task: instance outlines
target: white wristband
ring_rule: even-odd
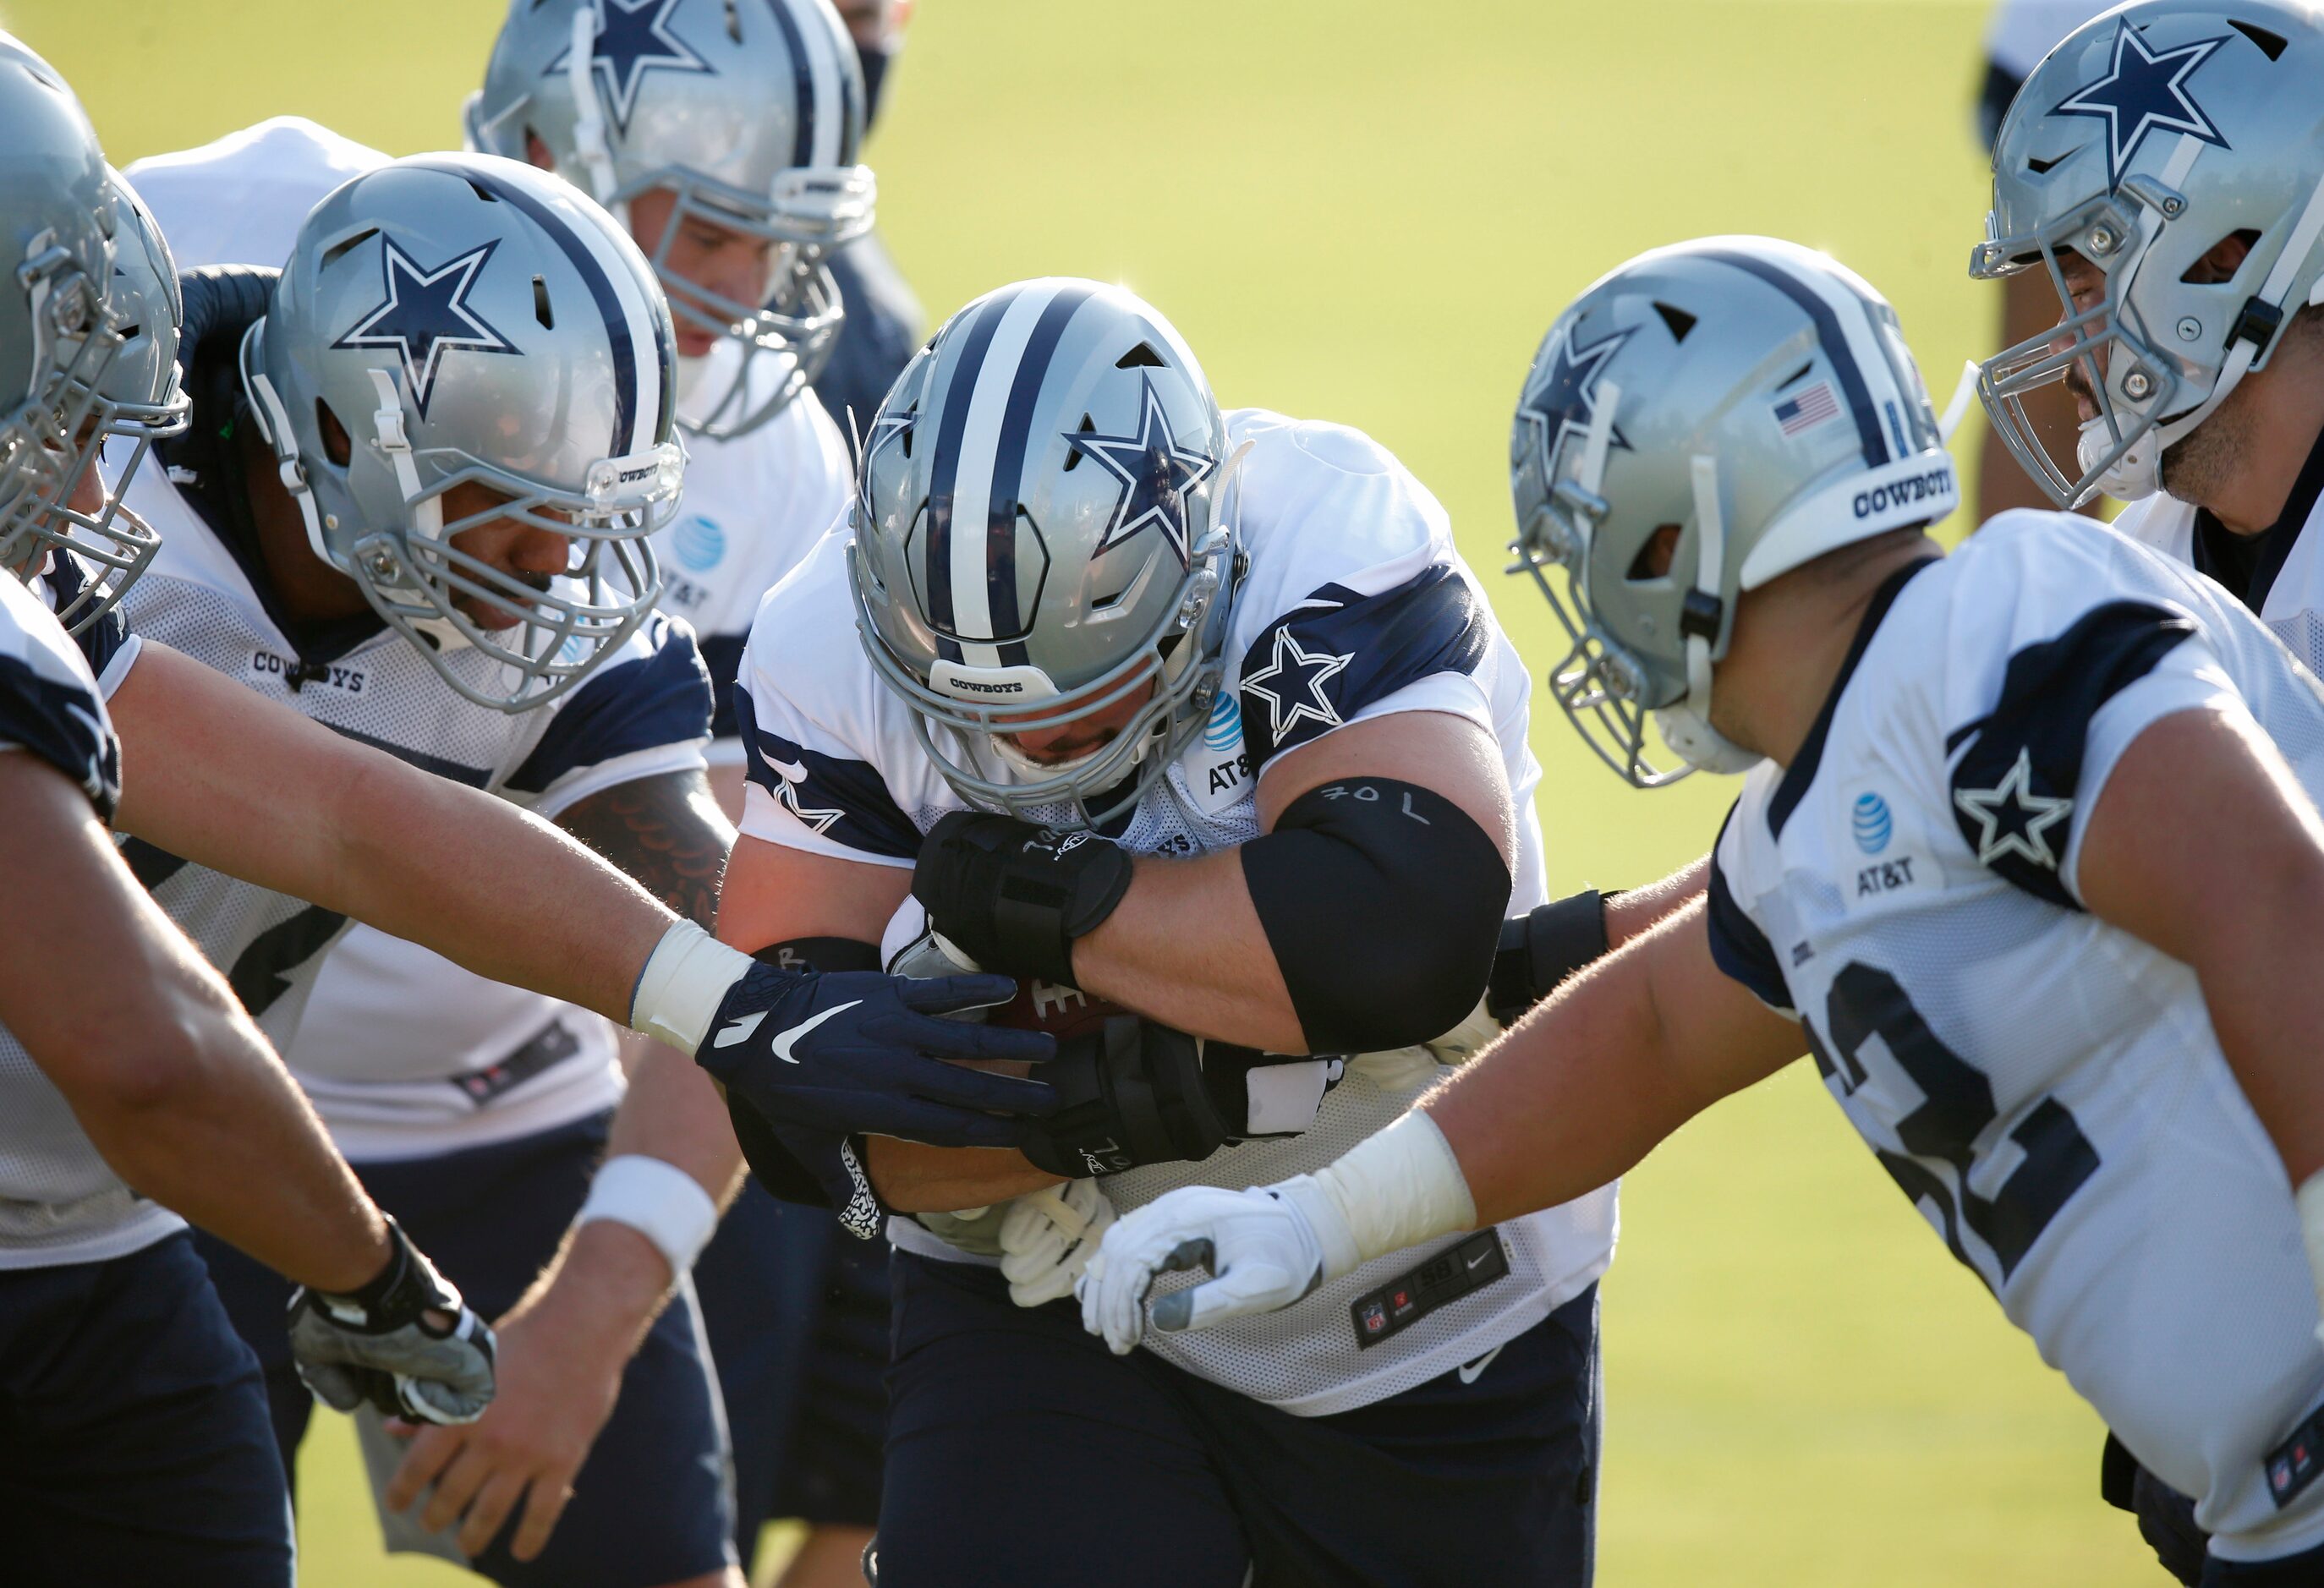
[[[1366,1261],[1441,1235],[1471,1229],[1476,1222],[1476,1206],[1456,1157],[1441,1131],[1424,1112],[1408,1112],[1314,1175],[1313,1179],[1343,1220],[1350,1244],[1337,1251],[1327,1235],[1323,1279],[1332,1279]]]
[[[694,1177],[666,1161],[648,1156],[630,1154],[612,1158],[597,1171],[585,1204],[574,1220],[574,1229],[601,1219],[621,1223],[642,1233],[669,1260],[674,1280],[687,1273],[714,1233],[720,1215],[715,1201]]]
[[[668,929],[641,970],[633,996],[630,1026],[640,1033],[671,1045],[690,1055],[697,1049],[728,991],[748,972],[752,961],[740,951],[717,941],[696,923],[679,919]]]
[[[2318,1290],[2320,1312],[2324,1312],[2324,1170],[2320,1170],[2309,1177],[2295,1192],[2295,1205],[2313,1281]],[[2319,1323],[2318,1333],[2319,1343],[2324,1343],[2324,1323]]]

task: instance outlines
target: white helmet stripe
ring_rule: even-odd
[[[806,140],[811,166],[832,166],[841,163],[844,132],[843,76],[836,60],[837,40],[818,16],[800,30],[803,51],[812,87],[811,98],[813,125],[811,141]],[[801,5],[801,9],[820,14],[825,8],[819,5]]]
[[[1064,283],[1044,280],[1015,292],[995,331],[971,392],[954,485],[949,568],[955,632],[963,635],[992,635],[986,527],[991,510],[1002,426],[1020,365],[1039,317]],[[971,666],[1001,666],[996,645],[965,644],[964,660]],[[1016,481],[1005,486],[1013,493]]]

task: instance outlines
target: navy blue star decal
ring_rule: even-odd
[[[1323,687],[1352,662],[1353,655],[1305,651],[1287,626],[1276,629],[1268,666],[1244,674],[1241,688],[1268,704],[1271,742],[1280,746],[1286,733],[1303,718],[1314,722],[1321,731],[1342,725],[1343,721]]]
[[[2179,132],[2221,148],[2229,146],[2206,112],[2191,98],[2183,86],[2187,78],[2228,40],[2224,36],[2198,41],[2153,53],[2137,31],[2126,20],[2118,23],[2109,73],[2080,88],[2052,108],[2052,114],[2101,117],[2107,123],[2109,188],[2118,184],[2123,172],[2149,132]]]
[[[597,0],[598,27],[590,61],[617,134],[626,135],[642,78],[651,69],[712,75],[715,69],[669,29],[669,18],[683,0]],[[549,74],[565,70],[571,52],[569,45],[549,64]]]
[[[337,349],[392,349],[400,355],[407,385],[420,419],[425,420],[442,357],[449,350],[514,355],[520,351],[465,301],[499,239],[493,239],[431,270],[423,269],[392,239],[383,238],[383,261],[386,299],[332,345]]]
[[[1216,469],[1219,461],[1207,454],[1179,448],[1150,376],[1143,376],[1139,434],[1129,438],[1073,433],[1065,436],[1075,451],[1099,464],[1120,482],[1123,489],[1112,519],[1092,557],[1124,542],[1150,524],[1158,527],[1184,567],[1190,558],[1188,494]]]
[[[1634,333],[1628,329],[1616,330],[1586,346],[1575,346],[1571,328],[1554,354],[1548,374],[1528,392],[1521,411],[1540,428],[1543,436],[1545,465],[1554,463],[1559,444],[1569,432],[1586,432],[1595,416],[1597,381],[1606,363]],[[1631,449],[1617,426],[1611,426],[1609,440],[1610,448]]]

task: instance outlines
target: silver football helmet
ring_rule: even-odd
[[[1988,280],[2042,267],[2061,297],[2061,323],[1983,362],[1978,390],[1998,433],[2017,458],[2061,506],[2074,506],[2099,491],[2132,500],[2158,489],[2162,454],[2203,422],[2248,372],[2265,366],[2284,321],[2308,303],[2324,302],[2324,15],[2279,0],[2144,0],[2086,23],[2041,62],[2017,96],[1995,143],[1988,238],[1972,252],[1971,275]],[[2100,412],[2082,428],[2071,475],[2043,450],[2022,409],[2024,394],[2080,367]],[[2186,280],[2209,249],[2239,233],[2255,239],[2231,280]],[[2059,259],[2070,250],[2105,273],[2104,298],[2085,307],[2072,300]]]
[[[863,89],[854,44],[827,0],[513,0],[479,92],[468,99],[464,118],[470,147],[525,160],[528,134],[538,136],[562,174],[629,223],[631,200],[651,189],[675,195],[658,237],[641,241],[681,322],[722,337],[710,355],[680,362],[681,422],[696,432],[723,439],[765,423],[821,373],[843,325],[843,308],[825,256],[872,228],[876,197],[872,172],[856,162],[865,118]],[[678,276],[668,267],[671,246],[690,217],[761,239],[771,248],[763,301],[740,302]]]
[[[95,416],[100,440],[121,439],[127,456],[106,460],[106,486],[97,504],[84,510],[65,500],[53,512],[83,566],[80,586],[59,606],[58,614],[75,632],[112,607],[160,549],[160,535],[123,503],[130,484],[154,441],[183,431],[190,411],[177,362],[184,313],[174,260],[158,225],[124,177],[107,167],[116,223],[107,306],[123,343],[98,383]]]
[[[1733,236],[1702,239],[1644,254],[1593,283],[1554,324],[1534,360],[1515,416],[1510,453],[1518,568],[1531,573],[1572,641],[1549,677],[1553,694],[1587,743],[1638,788],[1667,784],[1691,770],[1744,771],[1759,758],[1720,736],[1710,724],[1712,665],[1727,654],[1738,596],[1856,540],[1942,518],[1958,503],[1957,481],[1923,384],[1889,305],[1869,284],[1824,254],[1772,238]],[[1647,714],[1685,768],[1658,768],[1647,758]],[[1648,550],[1663,528],[1678,531],[1666,564],[1657,570]],[[1564,575],[1565,596],[1546,576],[1554,567]]]
[[[673,430],[672,328],[645,260],[610,216],[568,185],[528,165],[488,156],[432,153],[396,161],[342,184],[307,217],[268,306],[241,345],[241,375],[255,419],[304,517],[315,552],[359,584],[378,615],[413,642],[460,695],[497,710],[526,710],[569,688],[644,621],[660,595],[661,578],[647,538],[675,512],[685,457]],[[533,580],[506,573],[456,544],[465,531],[512,522],[567,538],[572,558],[564,576]],[[484,689],[447,664],[450,651],[466,645],[506,664],[506,688]],[[487,487],[496,500],[447,519],[447,494],[470,483]]]
[[[115,208],[98,142],[75,96],[51,68],[12,37],[0,32],[0,251],[10,289],[0,292],[0,391],[8,393],[0,412],[0,567],[27,581],[42,572],[51,555],[76,549],[103,560],[114,550],[110,542],[79,530],[65,503],[97,454],[99,387],[121,351],[123,337],[106,312],[106,290],[111,272]],[[78,629],[98,615],[94,602],[77,602],[69,621]]]
[[[860,462],[850,559],[862,639],[881,679],[908,705],[921,739],[949,783],[970,803],[1058,825],[1099,824],[1133,805],[1207,717],[1217,692],[1238,561],[1237,534],[1220,504],[1229,472],[1222,420],[1199,363],[1162,315],[1123,290],[1087,281],[1047,278],[999,289],[954,314],[897,380],[872,426]],[[1009,736],[1049,732],[1136,700],[1136,712],[1110,740],[1065,762],[1037,761]]]

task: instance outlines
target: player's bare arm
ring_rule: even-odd
[[[480,1554],[520,1504],[524,1512],[510,1547],[518,1559],[534,1559],[546,1545],[570,1495],[572,1482],[615,1404],[624,1368],[740,1183],[741,1159],[717,1089],[685,1053],[653,1042],[641,1055],[613,1125],[599,1195],[650,1204],[579,1222],[527,1294],[495,1324],[503,1346],[503,1393],[488,1415],[472,1426],[420,1432],[384,1494],[390,1508],[403,1510],[426,1493],[423,1524],[433,1530],[458,1521],[463,1548]],[[582,799],[558,817],[558,825],[668,907],[706,928],[716,919],[718,881],[733,833],[698,770],[636,779]],[[667,1251],[644,1232],[649,1224],[695,1249]]]
[[[2316,928],[2319,900],[2324,900],[2324,824],[2278,751],[2246,714],[2204,709],[2166,716],[2138,736],[2119,758],[2089,820],[2079,865],[2080,888],[2089,910],[2195,969],[2222,1052],[2282,1159],[2292,1186],[2302,1187],[2324,1167],[2324,1069],[2316,1065],[2316,1022],[2324,1016],[2324,946]]]
[[[346,1410],[365,1398],[430,1420],[471,1420],[493,1396],[492,1335],[366,1196],[288,1073],[219,976],[137,885],[80,789],[31,754],[0,754],[0,863],[21,918],[63,928],[15,934],[0,963],[0,1018],[60,1093],[105,1161],[130,1186],[335,1302],[319,1313],[302,1293],[290,1316],[294,1344],[314,1387]],[[380,1326],[352,1336],[339,1320],[350,1313]]]

